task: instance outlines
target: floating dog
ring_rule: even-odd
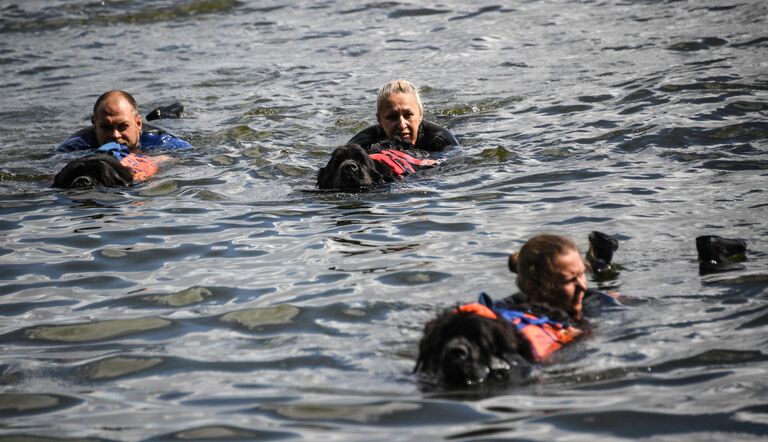
[[[133,179],[133,174],[129,168],[122,164],[118,159],[111,155],[100,154],[84,158],[76,159],[70,162],[59,172],[55,176],[53,182],[53,187],[68,189],[74,189],[91,188],[97,186],[116,187],[132,185]]]
[[[117,143],[112,142],[106,144],[98,149],[97,154],[70,161],[60,172],[55,175],[52,187],[69,189],[74,188],[88,188],[97,186],[114,187],[129,186],[134,183],[144,181],[155,175],[158,171],[158,161],[154,158],[131,153],[128,148]]]
[[[349,192],[358,192],[370,189],[378,185],[392,182],[421,168],[434,166],[438,163],[433,160],[415,158],[397,149],[376,147],[367,152],[357,144],[348,144],[339,147],[334,150],[326,166],[320,169],[317,179],[317,187],[321,189]]]
[[[491,311],[474,304],[469,304],[445,312],[428,323],[424,329],[424,335],[419,344],[419,353],[414,372],[431,375],[441,384],[452,386],[474,385],[493,379],[500,380],[523,379],[529,370],[532,357],[530,346],[519,334],[511,324]]]
[[[577,327],[517,309],[513,306],[505,306],[504,301],[495,304],[487,295],[482,294],[478,303],[466,304],[445,312],[425,326],[424,335],[419,345],[419,354],[414,372],[432,376],[440,384],[450,386],[465,386],[479,384],[490,380],[523,382],[535,363],[544,362],[555,352],[581,335],[583,331]]]
[[[566,312],[558,308],[546,305],[532,305],[524,297],[512,296],[495,303],[487,294],[482,294],[478,302],[464,305],[445,311],[426,325],[419,346],[419,353],[414,372],[448,387],[475,385],[491,380],[524,382],[533,365],[546,361],[557,351],[583,334],[582,322],[573,318]],[[618,249],[618,240],[599,232],[590,235],[590,260],[600,264],[603,269],[610,268],[614,250]],[[595,299],[604,298],[610,302],[616,302],[615,298],[596,290],[586,289],[585,298]],[[517,272],[517,253],[509,261],[510,270]]]

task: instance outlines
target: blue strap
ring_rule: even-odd
[[[478,298],[478,303],[479,303],[493,310],[495,307],[495,302],[487,293],[483,292],[482,291]]]
[[[130,155],[128,147],[115,142],[110,142],[103,145],[97,149],[97,152],[109,154],[115,156],[119,161]]]
[[[551,324],[562,329],[563,324],[550,320],[547,316],[543,316],[532,318],[525,315],[530,313],[524,312],[517,310],[509,309],[497,306],[495,301],[487,293],[483,292],[479,295],[478,302],[494,311],[497,315],[502,317],[506,320],[514,323],[515,318],[519,320],[515,325],[518,330],[522,329],[527,325],[536,325]]]

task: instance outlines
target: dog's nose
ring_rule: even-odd
[[[359,165],[355,162],[349,162],[344,165],[344,166],[347,171],[352,172],[357,172],[359,169]]]
[[[75,178],[72,182],[71,188],[85,188],[94,187],[95,185],[94,180],[89,176],[85,175],[81,176]]]

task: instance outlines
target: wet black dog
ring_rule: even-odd
[[[425,325],[424,333],[419,345],[419,354],[414,371],[424,376],[430,376],[443,386],[463,386],[479,384],[489,380],[500,380],[506,382],[524,382],[533,365],[534,357],[530,342],[521,335],[512,323],[502,318],[492,319],[476,313],[458,312],[454,309],[445,312]],[[618,241],[611,236],[598,232],[592,232],[589,237],[590,249],[587,259],[599,272],[611,268],[614,251],[618,249]],[[511,271],[517,273],[516,253],[510,257],[508,264]],[[597,291],[589,290],[587,296],[598,295]]]
[[[396,177],[392,170],[385,164],[373,160],[363,148],[356,144],[349,144],[335,148],[326,166],[320,169],[317,180],[317,187],[321,189],[330,189],[348,192],[357,192],[369,189],[377,185],[394,181]]]
[[[133,175],[130,169],[120,163],[118,159],[111,155],[104,155],[100,154],[74,160],[68,163],[60,172],[55,175],[52,187],[68,189],[79,188],[88,188],[98,186],[114,187],[125,186],[130,186],[133,181]]]
[[[532,358],[530,346],[526,340],[519,337],[513,325],[504,319],[493,319],[469,312],[447,311],[425,325],[424,335],[419,344],[419,354],[414,372],[432,375],[436,381],[444,385],[457,386],[478,384],[490,380],[523,380],[531,367],[529,362]]]

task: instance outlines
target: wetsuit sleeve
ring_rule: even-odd
[[[423,150],[432,151],[440,151],[449,147],[460,146],[459,142],[451,132],[444,128],[436,124],[430,122],[424,121],[421,128],[422,132],[419,137],[419,140],[416,147]]]
[[[588,317],[595,317],[606,311],[621,310],[626,308],[617,297],[595,289],[589,288],[584,295],[583,306],[584,315]]]
[[[142,150],[159,149],[182,149],[191,148],[191,145],[187,142],[167,133],[160,134],[148,133],[142,133],[140,140],[140,145]]]
[[[82,129],[69,137],[56,148],[56,152],[69,152],[90,149],[95,149],[99,146],[96,145],[96,136],[93,127],[88,127]]]
[[[189,143],[175,136],[156,126],[145,123],[142,132],[140,139],[140,145],[142,150],[159,149],[184,149],[193,147]]]
[[[372,145],[380,142],[385,139],[377,123],[368,127],[362,131],[358,133],[347,142],[347,144],[357,144],[361,146],[364,150],[369,150]]]

